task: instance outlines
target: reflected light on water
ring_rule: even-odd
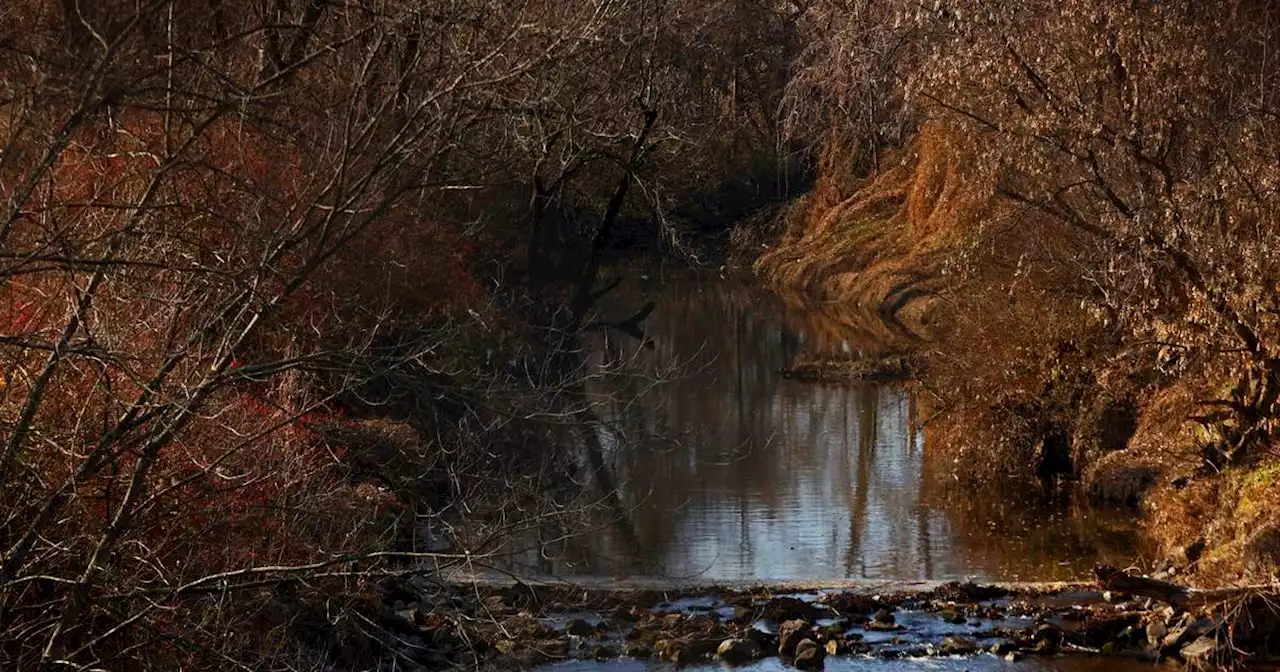
[[[650,299],[658,306],[645,323],[655,347],[649,350],[624,337],[600,338],[588,359],[591,367],[619,366],[626,376],[603,376],[590,388],[602,423],[603,455],[620,493],[621,523],[520,557],[517,569],[535,574],[670,578],[717,582],[856,580],[1057,580],[1083,577],[1101,556],[1125,558],[1132,552],[1127,532],[1107,533],[1086,511],[1074,514],[1007,503],[1008,493],[950,493],[932,476],[911,395],[904,386],[835,387],[790,381],[778,373],[799,357],[876,347],[865,332],[840,333],[830,320],[806,322],[807,313],[735,282],[686,279],[635,286],[614,299],[621,315]]]

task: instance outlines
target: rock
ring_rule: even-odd
[[[842,637],[848,627],[848,623],[845,619],[841,619],[836,622],[819,628],[819,634],[827,638]]]
[[[827,651],[813,640],[807,638],[802,640],[797,644],[795,658],[793,663],[796,668],[802,670],[817,670],[823,668]]]
[[[1156,620],[1149,623],[1146,627],[1147,641],[1149,646],[1157,649],[1168,632],[1168,628],[1163,621]]]
[[[974,603],[998,599],[1009,595],[1009,590],[995,586],[983,586],[968,582],[963,583],[957,582],[949,582],[934,589],[931,594],[934,600],[944,601]]]
[[[794,619],[783,622],[779,627],[778,651],[779,655],[787,656],[793,655],[799,642],[807,637],[811,629],[810,622],[800,619]]]
[[[581,637],[585,637],[593,635],[597,633],[596,628],[584,619],[580,618],[575,618],[566,623],[565,632],[570,635]]]
[[[863,625],[865,629],[873,631],[882,631],[889,632],[903,630],[901,626],[895,624],[895,616],[889,611],[883,608],[876,611],[871,620]]]
[[[992,645],[989,649],[990,653],[999,657],[1003,657],[1017,648],[1014,643],[1006,640],[1002,640]]]
[[[617,623],[632,623],[636,621],[636,617],[629,608],[620,605],[611,611],[610,616],[610,620]]]
[[[1007,653],[1004,657],[1005,660],[1009,662],[1018,662],[1024,659],[1024,654],[1019,651],[1014,650]]]
[[[1190,614],[1186,613],[1176,622],[1160,640],[1159,646],[1162,650],[1168,648],[1173,648],[1182,643],[1187,637],[1188,630],[1195,621],[1194,617]]]
[[[733,607],[732,614],[727,622],[744,625],[753,620],[754,613],[750,608],[739,605]]]
[[[761,656],[762,652],[760,645],[756,641],[749,639],[735,639],[725,639],[717,648],[716,655],[724,662],[734,666],[745,664]]]
[[[1131,598],[1129,594],[1121,592],[1108,590],[1103,592],[1102,597],[1105,602],[1113,604],[1125,602]]]
[[[739,636],[753,641],[763,650],[776,650],[778,644],[778,640],[777,636],[771,634],[755,628],[749,628]]]
[[[1044,623],[1036,627],[1032,637],[1035,649],[1038,653],[1047,654],[1052,654],[1057,652],[1061,644],[1063,637],[1061,629],[1049,623]]]
[[[881,602],[874,597],[855,593],[839,593],[841,594],[830,595],[824,598],[824,603],[830,608],[843,615],[849,616],[871,614],[882,606]]]
[[[1216,660],[1219,655],[1219,645],[1217,639],[1209,635],[1203,635],[1181,649],[1180,655],[1189,667],[1199,670],[1205,670],[1216,669]]]
[[[669,651],[669,656],[676,665],[681,666],[700,662],[706,659],[714,653],[719,645],[718,640],[677,640]]]
[[[973,641],[963,637],[954,635],[945,637],[942,641],[940,649],[941,653],[945,655],[969,655],[975,653],[978,649],[978,645]]]
[[[832,611],[826,607],[813,604],[797,598],[784,596],[770,599],[761,609],[761,618],[779,622],[798,619],[811,620],[833,616]]]

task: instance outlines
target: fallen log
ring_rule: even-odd
[[[1176,607],[1186,607],[1191,601],[1190,591],[1185,587],[1172,583],[1129,573],[1106,564],[1095,565],[1094,573],[1100,587],[1104,590],[1127,593],[1160,600]]]
[[[1280,592],[1275,585],[1257,585],[1212,589],[1196,589],[1127,572],[1105,564],[1095,565],[1094,574],[1101,589],[1156,599],[1178,608],[1211,605],[1229,601],[1238,598],[1267,597],[1280,602]]]

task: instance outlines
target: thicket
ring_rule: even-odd
[[[1277,244],[1280,240],[1280,94],[1277,89],[1280,12],[1268,2],[815,2],[800,22],[805,49],[786,99],[796,129],[821,155],[818,188],[796,206],[779,248],[766,254],[757,266],[773,281],[804,284],[828,297],[867,301],[890,318],[908,316],[931,340],[916,362],[944,412],[933,428],[935,444],[950,446],[975,473],[994,465],[1016,476],[1076,477],[1133,442],[1128,482],[1121,493],[1098,493],[1131,501],[1147,486],[1176,490],[1221,472],[1273,460],[1280,398]],[[1168,512],[1156,512],[1171,537],[1194,531]],[[1199,502],[1202,524],[1215,506]]]
[[[791,52],[797,48],[789,10],[757,2],[403,0],[162,0],[97,2],[30,0],[0,7],[0,474],[0,667],[7,669],[288,669],[370,665],[405,655],[379,627],[379,581],[484,559],[498,533],[474,548],[438,553],[432,537],[458,511],[483,509],[494,530],[509,530],[565,508],[544,496],[566,490],[564,436],[595,437],[578,342],[586,330],[605,328],[591,314],[612,281],[601,269],[602,252],[633,222],[646,221],[676,248],[724,183],[761,202],[777,196],[784,164],[771,131]]]

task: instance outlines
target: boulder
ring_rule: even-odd
[[[742,665],[758,658],[762,655],[761,647],[757,642],[751,639],[739,638],[725,639],[717,649],[716,654],[718,658],[730,665]]]
[[[796,668],[802,670],[818,670],[823,668],[827,651],[813,640],[807,638],[802,640],[797,644],[795,658],[793,663]]]

